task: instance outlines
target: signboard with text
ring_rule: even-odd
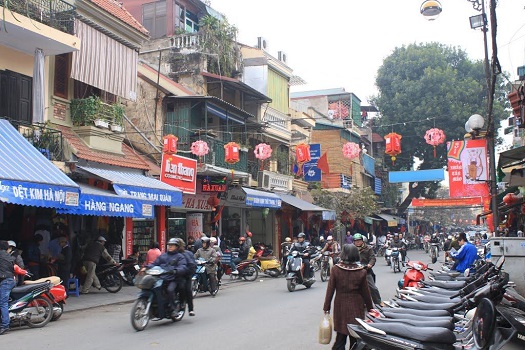
[[[317,163],[321,155],[321,144],[310,144],[310,156],[311,160],[303,165],[304,181],[309,182],[319,182],[322,178],[322,174],[321,170],[317,167]]]
[[[186,228],[187,236],[189,237],[193,237],[196,239],[200,238],[201,234],[202,231],[203,233],[203,214],[201,213],[191,213],[186,215]]]
[[[487,149],[487,144],[485,139],[476,139],[472,140],[447,142],[447,148],[450,198],[467,197],[478,197],[476,196],[487,197],[489,194],[488,180]]]
[[[194,194],[196,193],[197,166],[197,160],[176,155],[169,155],[164,153],[162,157],[161,176],[160,180],[165,183],[175,187],[182,191],[183,193]]]

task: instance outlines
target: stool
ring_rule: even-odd
[[[74,295],[78,297],[80,296],[80,289],[79,280],[76,278],[69,278],[66,285],[67,285],[67,295]]]

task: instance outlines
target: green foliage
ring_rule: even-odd
[[[446,165],[446,145],[441,145],[436,148],[437,156],[433,155],[434,149],[424,141],[425,130],[435,127],[444,130],[447,141],[463,139],[465,133],[464,126],[469,117],[475,113],[484,115],[487,107],[487,86],[483,61],[470,61],[464,51],[437,43],[414,44],[397,48],[384,61],[377,74],[376,83],[380,94],[373,98],[373,102],[378,108],[382,116],[379,122],[378,132],[383,135],[393,131],[402,135],[402,153],[398,156],[394,166],[390,166],[392,170],[408,170],[413,168],[415,156],[422,162],[418,169],[440,168]],[[496,98],[493,114],[497,121],[506,118],[502,98]],[[434,183],[425,183],[420,193],[428,197],[432,197],[439,185]],[[505,85],[498,84],[501,91]],[[392,164],[388,158],[385,164]],[[497,96],[502,94],[498,91]]]
[[[124,109],[123,105],[119,103],[109,105],[102,102],[98,96],[90,96],[82,99],[73,99],[70,104],[71,118],[74,126],[82,126],[87,125],[98,119],[106,120],[114,124],[123,126]]]
[[[380,211],[373,191],[369,186],[362,189],[353,189],[348,192],[332,192],[320,189],[312,189],[311,193],[314,199],[316,205],[323,207],[323,208],[335,210],[338,218],[340,219],[343,211],[350,213],[353,218],[363,218],[374,214]]]
[[[204,35],[204,39],[203,48],[206,53],[210,54],[208,57],[208,71],[215,74],[230,77],[235,71],[239,70],[240,54],[236,44],[236,36],[238,31],[236,27],[229,24],[226,18],[221,21],[209,15],[202,17],[199,24],[200,30]]]

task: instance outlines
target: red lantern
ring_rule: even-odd
[[[507,193],[503,198],[503,202],[508,206],[512,205],[517,203],[519,199],[519,197],[513,193]]]
[[[427,144],[428,144],[434,147],[434,157],[436,157],[436,146],[437,146],[445,142],[446,138],[444,133],[443,130],[436,128],[432,128],[428,130],[427,130],[425,135],[424,138]]]
[[[177,153],[177,145],[178,137],[175,136],[170,134],[171,135],[166,135],[163,139],[163,152],[169,154],[173,154]]]
[[[217,206],[220,204],[220,199],[215,196],[210,196],[207,201],[207,203],[212,209],[212,211],[215,211]]]
[[[391,156],[392,162],[394,164],[397,155],[401,153],[401,140],[402,136],[396,133],[393,133],[393,132],[388,134],[384,137],[386,141],[386,148],[385,153]]]
[[[225,145],[224,144],[225,154],[225,162],[232,164],[239,162],[240,158],[240,148],[238,144],[234,142],[230,142]]]
[[[311,160],[310,151],[309,145],[303,143],[296,146],[296,158],[298,163],[301,164],[305,162],[307,162]]]

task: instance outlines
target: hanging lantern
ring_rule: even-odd
[[[212,209],[212,211],[215,211],[217,206],[220,204],[220,199],[215,196],[211,196],[207,199],[207,203]]]
[[[171,135],[166,135],[163,139],[163,152],[169,154],[173,154],[177,153],[177,145],[178,137],[175,136],[170,134]]]
[[[230,142],[225,145],[224,144],[225,154],[225,162],[230,164],[234,164],[240,161],[240,148],[238,144],[234,142]]]
[[[352,142],[348,142],[342,147],[343,156],[351,160],[359,157],[360,151],[361,151],[360,146],[356,143]],[[353,171],[353,165],[351,162],[350,172],[352,175]]]
[[[306,162],[310,161],[311,159],[310,153],[310,149],[309,145],[302,143],[296,146],[296,159],[298,166],[298,170],[297,175],[300,176],[302,172],[302,165]]]
[[[443,131],[443,130],[436,128],[430,128],[432,129],[427,130],[425,135],[424,138],[427,144],[433,146],[434,150],[434,159],[436,156],[436,146],[437,146],[444,143],[446,139],[445,135]]]
[[[193,142],[190,149],[191,149],[191,153],[200,157],[201,157],[209,153],[209,149],[208,145],[205,141],[199,140],[194,142]]]
[[[517,203],[519,199],[519,197],[513,193],[507,193],[503,198],[503,202],[508,206],[512,205]]]
[[[393,133],[393,132],[388,134],[384,137],[386,141],[386,146],[385,153],[391,156],[392,164],[394,164],[396,159],[396,156],[400,154],[401,152],[401,140],[402,136],[396,133]]]
[[[264,160],[270,158],[272,154],[272,150],[270,145],[263,143],[261,143],[256,145],[254,150],[254,154],[257,159],[261,160],[261,170],[263,170],[264,164]]]

